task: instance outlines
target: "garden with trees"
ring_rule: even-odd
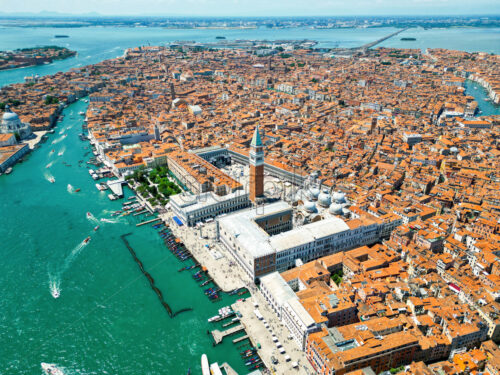
[[[148,172],[144,167],[138,169],[131,175],[127,176],[127,180],[133,180],[140,185],[137,188],[137,192],[147,199],[152,206],[159,204],[164,205],[168,203],[170,196],[181,193],[182,191],[180,187],[168,178],[169,170],[166,166],[159,166]]]

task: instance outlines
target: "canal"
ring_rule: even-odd
[[[98,374],[185,374],[190,367],[193,373],[201,372],[200,358],[203,353],[207,354],[210,362],[227,362],[238,372],[245,373],[245,366],[235,345],[229,339],[216,347],[212,347],[212,339],[205,331],[218,327],[206,319],[216,314],[218,309],[241,297],[224,295],[220,302],[212,303],[192,276],[192,271],[177,272],[185,265],[169,252],[152,226],[134,227],[139,220],[131,215],[117,218],[110,213],[120,209],[123,201],[109,201],[106,192],[99,192],[88,173],[86,161],[92,156],[87,143],[78,139],[83,119],[78,113],[85,110],[87,104],[80,100],[64,110],[64,120],[59,123],[45,144],[30,154],[23,163],[16,165],[12,174],[0,176],[0,241],[1,263],[0,284],[2,291],[0,306],[0,366],[4,374],[39,374],[41,362],[55,363],[65,369],[65,373]],[[170,318],[119,236],[131,232],[127,239],[173,312],[188,307],[194,309]],[[60,289],[60,298],[54,299],[50,290]],[[86,247],[81,244],[88,235],[92,238]],[[91,212],[94,218],[88,220],[86,212]],[[52,176],[56,183],[48,182]]]

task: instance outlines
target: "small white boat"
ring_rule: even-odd
[[[52,294],[53,298],[57,299],[58,297],[59,299],[60,295],[59,289],[58,291],[57,289],[53,291]]]
[[[201,360],[202,374],[205,375],[210,375],[210,369],[208,359],[205,353],[201,356]]]
[[[63,153],[61,150],[58,154],[58,156],[62,156],[63,154]]]
[[[84,116],[85,114],[82,110],[81,112],[80,110],[79,115]]]
[[[42,361],[41,366],[44,372],[48,375],[65,375],[63,371],[56,366],[55,364],[45,363],[44,364]]]

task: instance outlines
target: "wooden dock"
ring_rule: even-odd
[[[214,339],[214,341],[216,345],[222,342],[224,338],[231,335],[241,331],[244,330],[244,326],[240,324],[236,326],[224,331],[216,330],[211,331],[211,333]]]
[[[159,221],[163,220],[160,218],[156,218],[148,221],[147,221],[136,224],[136,228],[137,227],[148,224]]]
[[[234,345],[235,344],[238,343],[247,339],[249,339],[249,337],[250,336],[247,335],[243,336],[239,338],[235,339],[232,341]]]
[[[238,373],[226,362],[224,362],[221,366],[223,367],[226,372],[227,375],[238,375]]]

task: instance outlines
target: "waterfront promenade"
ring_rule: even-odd
[[[306,358],[304,353],[299,350],[296,343],[288,338],[289,333],[279,320],[277,316],[271,311],[259,290],[242,270],[235,265],[234,261],[228,251],[216,241],[216,222],[206,224],[200,229],[184,226],[178,226],[173,219],[174,214],[170,211],[160,216],[168,224],[174,234],[181,239],[199,263],[207,268],[209,275],[222,290],[227,292],[238,288],[245,287],[249,289],[251,297],[241,299],[232,305],[234,311],[239,311],[242,315],[241,321],[250,339],[255,346],[258,342],[261,346],[258,354],[269,369],[275,368],[274,374],[314,374],[313,370]],[[286,362],[284,355],[280,354],[273,340],[271,331],[266,329],[262,321],[258,320],[254,313],[254,303],[258,304],[261,313],[272,331],[276,335],[290,357],[290,361]],[[272,355],[280,361],[277,365],[272,364],[271,359]],[[212,254],[215,249],[221,256],[216,260]],[[297,362],[300,366],[296,368],[291,367],[293,362]]]
[[[223,291],[227,292],[248,286],[252,282],[248,276],[241,271],[239,267],[235,267],[234,261],[229,253],[218,244],[215,238],[215,222],[206,224],[200,229],[192,228],[185,226],[178,226],[173,219],[174,214],[170,211],[160,216],[169,226],[174,234],[183,242],[199,263],[206,267],[210,276],[214,281]],[[218,252],[222,257],[215,259],[213,250]]]

